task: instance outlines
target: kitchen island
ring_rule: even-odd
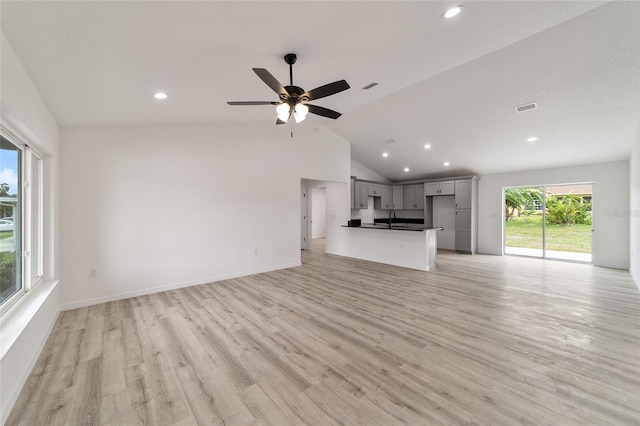
[[[348,234],[347,238],[348,246],[347,250],[348,256],[364,260],[382,263],[420,270],[427,271],[435,265],[437,246],[437,239],[436,232],[444,229],[440,227],[434,228],[416,224],[399,224],[365,223],[360,226],[342,226]]]

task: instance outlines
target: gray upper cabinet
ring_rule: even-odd
[[[403,209],[404,207],[404,190],[402,185],[394,185],[392,188],[392,198],[393,202],[392,207],[394,209]]]
[[[392,187],[388,185],[380,185],[381,192],[380,197],[381,195],[381,200],[380,205],[382,209],[392,209],[393,207],[393,194]]]
[[[352,199],[352,209],[368,209],[368,197],[374,197],[374,208],[379,209],[393,209],[393,191],[391,186],[385,184],[354,179],[353,182]]]
[[[382,185],[381,184],[369,183],[368,186],[368,196],[380,197],[382,192],[382,188],[381,190]]]
[[[350,183],[351,203],[350,207],[351,209],[355,209],[355,197],[356,199],[355,192],[355,178],[353,177],[351,177]]]
[[[428,196],[453,195],[454,195],[455,191],[455,181],[440,181],[438,182],[426,182],[424,185],[425,195]]]
[[[411,185],[405,185],[403,189],[403,203],[404,209],[424,209],[425,202],[424,197],[425,197],[424,186],[423,184],[413,184]]]
[[[366,209],[368,206],[367,202],[369,187],[368,189],[368,184],[364,182],[356,181],[354,187],[355,185],[355,204],[354,209]]]
[[[471,209],[472,203],[472,180],[463,180],[455,181],[455,204],[457,209]]]
[[[416,197],[417,207],[415,208],[419,209],[424,210],[425,206],[425,202],[424,185],[422,184],[417,184],[416,187]]]

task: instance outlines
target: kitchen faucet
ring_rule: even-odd
[[[388,223],[390,228],[392,224],[392,215],[394,220],[395,218],[396,220],[396,214],[394,210],[392,208],[389,213],[389,218]]]

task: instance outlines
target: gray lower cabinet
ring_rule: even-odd
[[[456,210],[455,225],[455,247],[456,251],[467,253],[473,253],[471,241],[472,219],[471,210]]]
[[[425,205],[424,184],[413,184],[411,185],[405,185],[403,189],[403,201],[404,209],[419,209],[423,210]]]

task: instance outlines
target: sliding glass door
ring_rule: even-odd
[[[504,228],[504,253],[509,254],[578,261],[591,262],[592,228],[591,208],[593,199],[593,185],[590,183],[564,184],[529,187],[504,188],[505,223]]]
[[[544,196],[544,187],[520,187],[505,189],[505,228],[504,253],[538,257],[544,257]]]
[[[546,234],[545,257],[558,259],[591,262],[592,234],[592,214],[593,184],[557,185],[549,185],[545,187],[546,193]]]

